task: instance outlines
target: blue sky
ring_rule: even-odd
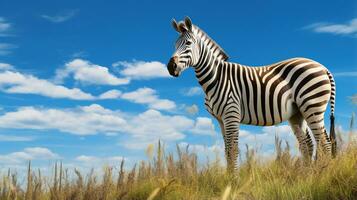
[[[347,130],[350,116],[357,110],[352,101],[357,99],[357,67],[357,4],[352,1],[303,1],[291,3],[284,1],[222,1],[211,3],[204,1],[187,2],[149,1],[75,1],[50,2],[46,1],[29,2],[3,0],[0,5],[0,166],[22,169],[27,160],[33,160],[35,167],[48,168],[53,160],[62,160],[67,167],[83,167],[100,166],[104,163],[116,164],[124,157],[131,165],[141,159],[145,159],[145,148],[159,139],[163,140],[169,149],[174,148],[176,143],[183,145],[190,144],[197,152],[211,156],[216,152],[222,153],[222,138],[217,124],[203,107],[203,96],[192,70],[188,70],[178,79],[169,77],[165,65],[174,50],[174,42],[178,36],[169,23],[173,17],[180,20],[189,15],[193,22],[204,30],[223,47],[232,61],[248,65],[263,65],[294,57],[308,57],[325,65],[335,76],[337,84],[337,98],[336,113],[339,130]],[[263,154],[273,155],[273,142],[275,133],[294,144],[295,140],[287,124],[274,127],[264,127],[242,126],[240,143],[260,146]]]

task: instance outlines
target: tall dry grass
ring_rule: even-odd
[[[198,164],[198,154],[190,152],[188,146],[183,148],[177,145],[175,155],[171,152],[167,153],[161,142],[156,145],[156,153],[152,144],[146,150],[149,160],[140,162],[129,170],[124,170],[125,164],[124,159],[116,170],[112,167],[105,167],[102,176],[98,177],[93,170],[87,174],[82,174],[79,170],[74,170],[74,176],[70,174],[68,169],[64,169],[61,163],[55,163],[53,177],[44,177],[39,170],[32,169],[30,162],[28,166],[26,186],[20,186],[17,174],[10,170],[0,178],[0,200],[25,200],[103,200],[136,199],[183,199],[187,200],[194,199],[326,199],[357,199],[357,144],[351,131],[349,135],[350,140],[344,144],[340,134],[339,138],[339,153],[335,159],[323,158],[312,162],[308,162],[290,154],[290,147],[288,143],[284,149],[281,141],[277,136],[276,141],[276,154],[272,159],[261,161],[256,150],[247,148],[245,159],[241,164],[236,174],[227,174],[224,167],[220,163],[219,158],[203,165]]]

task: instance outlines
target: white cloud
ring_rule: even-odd
[[[67,21],[75,16],[78,12],[78,10],[71,10],[67,11],[60,13],[56,15],[41,15],[42,18],[54,23],[59,23]]]
[[[148,79],[164,77],[170,77],[164,64],[156,61],[148,62],[139,61],[129,62],[118,62],[113,64],[113,67],[117,67],[117,70],[122,77],[119,77],[111,73],[107,67],[102,66],[94,64],[88,61],[83,59],[77,58],[65,64],[64,68],[61,68],[56,71],[55,82],[61,83],[66,77],[73,76],[74,80],[78,81],[85,84],[102,85],[122,85],[129,84],[131,79]]]
[[[121,96],[122,99],[124,99],[140,104],[145,104],[149,105],[150,108],[162,110],[171,110],[175,108],[176,108],[176,103],[167,99],[159,99],[158,95],[157,95],[155,90],[154,90],[150,88],[143,87],[145,88],[140,88],[136,90],[131,92],[123,93]]]
[[[67,169],[75,169],[80,171],[81,173],[86,174],[91,173],[92,171],[99,176],[99,177],[105,175],[103,174],[104,172],[103,167],[112,167],[112,168],[115,172],[113,173],[120,173],[116,170],[120,170],[115,166],[119,166],[123,159],[125,161],[124,168],[126,170],[130,170],[131,168],[138,160],[137,160],[132,163],[131,162],[131,157],[129,160],[127,157],[112,155],[114,156],[100,156],[88,155],[84,154],[76,157],[72,160],[70,162],[64,163],[64,167]]]
[[[7,22],[7,20],[5,18],[1,17],[0,18],[0,36],[6,35],[6,31],[7,32],[11,29],[12,25],[11,23]]]
[[[121,131],[126,122],[122,117],[116,115],[111,111],[105,109],[97,104],[93,104],[90,106],[79,107],[74,109],[49,109],[30,107],[22,107],[15,111],[6,113],[0,117],[0,127],[5,128],[27,129],[46,130],[57,130],[78,135],[88,135],[109,132],[116,132]]]
[[[15,71],[14,72],[14,67],[6,63],[0,63],[0,90],[7,93],[28,94],[35,94],[53,98],[64,98],[76,100],[92,100],[115,99],[119,99],[119,98],[130,101],[135,103],[148,105],[150,108],[162,110],[171,110],[177,107],[173,101],[166,99],[160,99],[156,91],[150,88],[140,88],[134,91],[123,93],[120,91],[115,89],[109,90],[97,96],[93,96],[92,94],[84,92],[77,88],[69,88],[54,83],[44,79],[40,79],[32,75],[25,74]],[[102,75],[103,81],[94,81],[96,78],[89,79],[97,84],[102,83],[104,84],[104,79],[110,85],[110,78],[108,79]],[[79,77],[83,77],[85,76],[79,75]],[[78,78],[79,79],[84,80],[83,78]],[[93,74],[97,72],[93,72]],[[89,76],[87,76],[88,80]]]
[[[344,24],[323,23],[316,23],[305,27],[306,29],[310,29],[317,33],[329,33],[337,35],[349,35],[356,36],[357,38],[357,18],[355,18]]]
[[[0,55],[7,55],[11,53],[13,49],[17,48],[17,46],[12,44],[6,43],[0,43]]]
[[[0,63],[0,71],[7,70],[12,70],[15,68],[13,66],[7,63]]]
[[[199,110],[198,106],[196,104],[192,104],[194,105],[188,106],[185,107],[185,111],[190,114],[193,115],[197,114]]]
[[[337,72],[333,73],[333,76],[336,77],[347,77],[345,76],[349,77],[353,77],[357,76],[357,71],[351,71],[349,72]]]
[[[186,133],[192,132],[195,128],[206,127],[204,121],[200,118],[195,121],[182,115],[165,115],[156,110],[151,109],[139,114],[134,115],[115,110],[110,110],[96,104],[68,109],[52,109],[29,107],[23,107],[11,112],[7,112],[0,116],[0,128],[13,129],[56,130],[77,135],[108,134],[128,134],[129,139],[119,143],[122,145],[131,148],[140,148],[138,144],[148,144],[159,139],[166,141],[176,141],[184,138]]]
[[[81,59],[75,59],[65,64],[64,68],[58,69],[56,72],[55,81],[61,82],[68,76],[72,75],[75,80],[85,84],[102,85],[122,85],[127,84],[131,81],[127,78],[120,78],[110,73],[108,68],[106,67],[90,63],[89,61]]]
[[[75,158],[75,161],[77,161],[81,163],[84,167],[99,167],[97,166],[103,167],[103,164],[111,166],[120,164],[120,163],[123,159],[125,160],[127,160],[123,158],[125,157],[119,156],[101,157],[84,155],[80,155]]]
[[[92,162],[96,160],[97,160],[97,158],[93,156],[90,156],[82,155],[75,158],[75,160],[82,162]]]
[[[357,94],[356,94],[352,96],[351,97],[351,101],[355,104],[357,104]]]
[[[81,106],[77,108],[79,108],[79,111],[84,111],[86,113],[90,113],[107,114],[112,114],[115,112],[111,111],[113,110],[107,109],[98,104],[92,104],[88,106]],[[78,111],[77,109],[73,109],[76,111]]]
[[[215,134],[215,130],[214,125],[212,121],[212,119],[204,117],[197,117],[194,127],[191,131],[191,132],[195,134],[208,135],[213,135]]]
[[[255,134],[245,130],[245,133],[239,137],[245,142],[249,144],[255,144],[253,143],[260,144],[274,144],[275,140],[275,135],[279,135],[282,139],[285,139],[289,141],[289,142],[293,140],[291,139],[296,139],[289,125],[281,125],[277,126],[271,126],[263,127],[262,129],[262,133],[257,133]],[[244,131],[244,130],[240,130],[240,132]]]
[[[239,138],[240,158],[245,159],[246,146],[245,148],[246,143],[250,148],[258,149],[258,155],[265,157],[270,157],[274,156],[275,138],[275,134],[279,136],[279,138],[283,140],[283,148],[285,145],[285,141],[288,141],[291,148],[291,152],[294,154],[297,153],[297,148],[293,148],[296,143],[296,139],[293,133],[288,125],[279,125],[281,126],[263,127],[260,132],[256,133],[248,131],[243,129],[239,130]],[[201,155],[207,155],[210,159],[210,160],[214,159],[214,155],[218,153],[219,157],[223,163],[225,162],[224,155],[224,147],[223,138],[221,138],[219,133],[219,140],[214,144],[210,146],[199,144],[191,144],[184,142],[179,143],[180,147],[185,147],[189,144],[189,150],[193,151]]]
[[[185,138],[184,132],[188,132],[192,129],[194,125],[194,121],[184,116],[175,115],[171,116],[169,115],[165,115],[156,110],[149,110],[140,114],[136,117],[132,118],[129,123],[127,131],[133,135],[133,137],[124,141],[122,141],[118,144],[130,149],[144,149],[150,144],[157,142],[159,139],[163,141],[176,141]]]
[[[342,138],[342,144],[337,144],[340,145],[346,145],[350,142],[357,142],[357,129],[351,129],[351,127],[347,129],[343,128],[341,125],[337,125],[336,128],[336,133],[340,134]],[[355,118],[354,114],[353,112],[351,117]]]
[[[245,137],[251,134],[251,132],[246,130],[240,129],[239,132],[239,137]]]
[[[44,159],[46,158],[49,159],[57,158],[59,157],[58,155],[54,153],[50,150],[46,148],[38,147],[34,147],[30,148],[25,148],[24,151],[25,152],[32,156],[32,157]]]
[[[288,134],[292,133],[292,131],[289,125],[281,125],[277,126],[269,126],[263,127],[263,132],[265,133],[272,134],[276,135],[274,134]]]
[[[121,142],[121,145],[127,148],[132,149],[144,149],[150,144],[154,143],[158,141],[158,139],[169,142],[184,139],[185,137],[184,133],[189,133],[209,135],[215,134],[214,126],[212,122],[209,118],[202,117],[198,117],[195,121],[185,117],[177,115],[173,116],[164,115],[159,112],[155,110],[149,110],[139,115],[131,121],[131,125],[130,130],[134,136],[132,139]]]
[[[183,138],[182,131],[188,130],[189,127],[192,127],[193,123],[191,119],[187,118],[184,116],[175,115],[169,116],[171,115],[165,115],[156,110],[151,109],[144,112],[133,118],[130,122],[130,128],[129,132],[142,136],[147,135],[162,135],[161,137],[168,139],[179,139]]]
[[[20,73],[21,72],[8,71],[0,72],[0,90],[1,90],[7,93],[32,94],[36,94],[53,98],[65,98],[77,100],[91,100],[96,99],[92,95],[84,92],[77,88],[72,88],[72,89],[59,85],[53,84],[52,82],[42,79],[40,79],[34,76]]]
[[[118,142],[119,145],[132,149],[142,149],[146,148],[148,144],[157,142],[159,139],[166,142],[172,142],[184,139],[186,134],[214,134],[212,120],[202,117],[200,117],[194,120],[181,115],[166,115],[156,110],[150,109],[144,112],[134,115],[129,113],[125,113],[120,111],[107,109],[97,104],[92,105],[73,108],[63,109],[38,108],[34,107],[23,107],[11,112],[7,112],[0,116],[0,128],[9,129],[23,129],[46,130],[54,130],[77,135],[87,135],[100,134],[111,135],[125,134],[125,139]]]
[[[184,148],[188,147],[189,149],[189,151],[193,151],[197,153],[210,152],[217,151],[221,151],[221,149],[225,149],[224,148],[223,144],[220,145],[216,144],[209,146],[201,144],[193,144],[185,142],[181,142],[178,144],[180,148]]]
[[[134,79],[148,79],[164,77],[170,77],[170,76],[166,68],[166,65],[160,62],[154,61],[150,62],[138,61],[128,62],[124,61],[121,61],[114,63],[113,66],[116,67],[120,66],[119,70],[121,75]]]
[[[255,147],[264,152],[260,152],[265,154],[267,150],[268,151],[274,150],[275,144],[275,137],[276,135],[285,142],[286,140],[292,148],[291,149],[294,154],[296,150],[298,149],[293,147],[297,147],[297,141],[295,136],[289,125],[280,125],[278,126],[271,126],[263,127],[261,133],[253,133],[249,131],[245,130],[240,130],[240,132],[239,143],[242,145],[249,144],[247,145]]]
[[[194,87],[193,87],[186,89],[183,91],[183,95],[188,96],[193,96],[202,95],[203,93],[203,91],[201,87],[196,86]]]
[[[54,153],[50,150],[46,148],[38,147],[32,147],[30,148],[25,148],[23,151],[15,152],[3,155],[0,155],[0,163],[3,164],[9,165],[10,164],[18,164],[26,162],[30,160],[41,160],[56,159],[60,158],[58,154]]]
[[[101,94],[99,97],[99,99],[116,99],[120,97],[122,93],[121,91],[113,89],[114,90],[110,90]]]
[[[224,149],[224,145],[222,140],[219,141],[221,142],[216,142],[215,144],[209,145],[197,144],[193,144],[185,142],[181,142],[178,144],[181,149],[185,149],[188,147],[189,152],[193,152],[199,155],[198,159],[202,162],[205,163],[208,161],[213,162],[211,161],[216,161],[217,157],[221,163],[221,164],[225,164],[226,160],[225,161]]]
[[[12,172],[16,172],[18,179],[22,180],[27,178],[27,165],[30,160],[32,169],[37,169],[41,170],[41,174],[48,177],[53,175],[53,167],[56,163],[58,167],[59,165],[58,159],[61,159],[61,164],[63,168],[68,169],[70,173],[74,172],[74,169],[79,170],[83,174],[87,174],[94,170],[94,173],[98,175],[98,177],[103,176],[103,167],[112,167],[112,168],[116,174],[118,169],[114,166],[118,166],[124,158],[125,162],[124,169],[129,171],[136,161],[131,163],[131,159],[125,157],[113,155],[114,156],[98,156],[82,155],[78,156],[73,159],[64,158],[46,148],[38,147],[30,147],[32,148],[27,148],[21,151],[12,152],[7,154],[0,155],[0,173],[2,174],[7,173],[9,168]]]
[[[88,57],[88,53],[85,51],[76,51],[78,52],[74,52],[71,56],[73,58],[81,58]]]
[[[5,142],[19,142],[30,141],[34,140],[34,138],[26,136],[18,136],[7,134],[9,135],[1,134],[0,135],[0,141]]]

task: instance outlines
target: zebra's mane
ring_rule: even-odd
[[[211,48],[215,55],[219,56],[225,61],[227,61],[229,57],[221,47],[212,39],[201,29],[195,25],[193,25],[193,30],[194,28],[197,32],[196,31],[197,36],[198,36],[204,40],[209,46]]]

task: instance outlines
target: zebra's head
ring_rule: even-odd
[[[172,25],[174,28],[180,35],[176,42],[175,47],[175,51],[168,63],[167,66],[169,72],[171,76],[177,77],[186,69],[190,66],[194,66],[198,62],[200,54],[199,53],[199,47],[198,40],[195,36],[192,23],[189,17],[186,17],[184,22],[177,23],[173,18]]]

